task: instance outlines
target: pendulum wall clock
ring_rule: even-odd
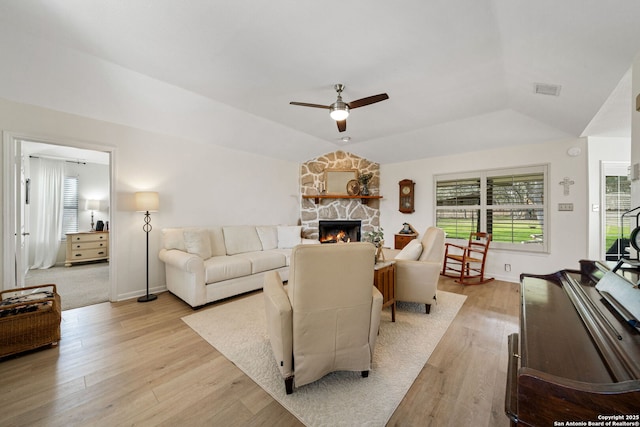
[[[399,211],[403,213],[412,213],[415,211],[414,206],[414,196],[415,192],[414,189],[415,183],[411,180],[406,179],[399,182]]]

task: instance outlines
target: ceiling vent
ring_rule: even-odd
[[[540,83],[534,83],[534,93],[537,94],[546,95],[559,96],[561,88],[561,86],[559,85]]]

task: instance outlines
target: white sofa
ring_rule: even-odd
[[[283,280],[288,280],[291,249],[298,244],[319,242],[301,238],[301,227],[297,226],[228,226],[169,228],[162,229],[162,245],[158,256],[165,264],[167,289],[194,308],[214,301],[262,288],[265,273],[269,271],[277,271]]]

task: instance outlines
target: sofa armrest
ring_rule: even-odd
[[[383,297],[379,290],[374,286],[372,288],[372,298],[371,319],[370,326],[369,343],[371,355],[371,360],[373,360],[373,356],[374,352],[379,329],[382,308],[383,302]]]
[[[167,289],[187,303],[192,307],[198,307],[207,303],[206,286],[204,276],[204,260],[199,256],[176,249],[161,249],[159,253],[159,259],[165,263],[165,276]]]
[[[176,249],[167,250],[165,249],[160,249],[159,256],[160,260],[171,266],[190,273],[202,272],[204,269],[204,260],[197,255],[192,254]]]
[[[285,379],[293,376],[293,341],[292,308],[287,293],[284,289],[280,275],[274,271],[270,271],[265,274],[265,278],[263,292],[265,304],[267,329],[273,353],[282,375]]]

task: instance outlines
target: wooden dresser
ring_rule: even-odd
[[[398,233],[400,234],[395,234],[394,245],[395,243],[395,249],[402,249],[412,240],[414,239],[419,235],[415,233],[409,234],[402,234]]]
[[[109,231],[104,232],[79,232],[66,234],[67,240],[65,266],[68,267],[75,263],[104,260],[108,262],[109,254]]]

